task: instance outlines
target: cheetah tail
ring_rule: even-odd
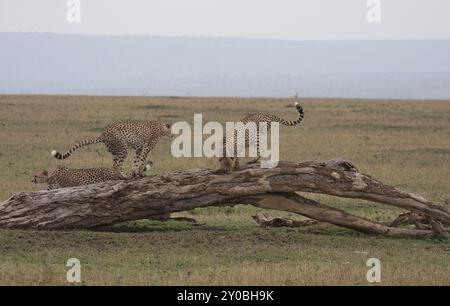
[[[70,157],[73,152],[78,149],[85,146],[102,142],[102,139],[100,138],[96,138],[98,139],[88,139],[81,141],[77,143],[73,146],[66,152],[63,154],[54,150],[50,153],[57,159],[61,159],[60,160]]]
[[[296,102],[295,105],[296,108],[299,114],[299,118],[296,120],[295,121],[287,120],[280,118],[280,123],[284,125],[293,126],[300,124],[303,121],[304,117],[304,112],[303,108],[300,104]]]

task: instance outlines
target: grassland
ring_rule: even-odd
[[[367,235],[325,224],[299,229],[274,228],[264,229],[257,227],[249,217],[257,211],[253,207],[239,205],[234,207],[198,209],[181,215],[195,218],[202,224],[197,226],[181,222],[162,223],[144,220],[124,224],[109,232],[75,231],[59,232],[0,230],[0,284],[65,284],[66,262],[69,257],[80,258],[82,265],[82,284],[202,284],[276,284],[366,284],[366,259],[373,257],[380,258],[382,266],[382,284],[450,284],[450,243],[438,240],[395,239]],[[450,208],[450,101],[404,101],[370,100],[306,99],[301,101],[306,110],[306,120],[300,128],[282,127],[280,153],[283,160],[325,159],[339,157],[353,160],[360,170],[399,188],[420,194]],[[35,170],[63,164],[73,167],[111,166],[111,157],[101,145],[84,148],[64,162],[55,161],[48,152],[53,149],[65,150],[76,141],[97,135],[107,123],[123,120],[193,121],[193,113],[202,113],[205,121],[235,121],[251,111],[271,112],[293,119],[296,115],[290,99],[100,97],[58,96],[0,96],[0,201],[19,191],[39,190],[45,187],[30,183]],[[197,167],[216,167],[215,161],[204,158],[176,159],[169,154],[170,141],[165,138],[150,155],[155,164],[154,173]],[[387,220],[398,214],[398,210],[365,202],[312,195],[323,202],[375,220]],[[269,210],[269,216],[298,216]]]

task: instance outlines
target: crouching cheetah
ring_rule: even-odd
[[[269,131],[272,122],[277,122],[283,125],[290,126],[295,126],[301,123],[304,118],[304,111],[302,106],[296,102],[295,106],[299,114],[298,119],[293,121],[284,119],[278,116],[271,114],[254,113],[245,117],[240,121],[245,125],[252,122],[256,125],[239,126],[237,129],[234,129],[234,137],[232,132],[227,134],[223,141],[223,157],[219,158],[220,165],[219,172],[230,172],[234,169],[239,169],[239,161],[238,152],[250,146],[256,145],[257,155],[258,157],[248,163],[255,163],[259,161],[260,157],[260,136]],[[243,146],[239,147],[237,139],[239,134],[239,132],[245,135],[245,143],[242,142]],[[267,124],[267,131],[259,131],[259,123],[266,122]],[[230,137],[234,138],[231,141]],[[245,131],[241,130],[245,128]]]
[[[72,187],[93,184],[113,180],[119,180],[121,178],[115,170],[108,168],[72,169],[60,166],[55,169],[49,171],[45,170],[40,170],[36,172],[32,182],[38,184],[48,184],[48,190],[67,187]],[[150,162],[147,162],[144,169],[148,170],[154,165]]]
[[[97,138],[84,140],[76,144],[65,153],[54,151],[50,152],[56,159],[67,159],[76,150],[84,146],[98,143],[102,143],[106,146],[108,150],[113,156],[113,169],[123,178],[128,178],[123,169],[123,164],[126,158],[128,149],[134,149],[135,153],[132,170],[132,176],[139,176],[143,174],[145,161],[149,153],[157,143],[162,136],[170,136],[170,125],[154,121],[148,121],[146,122],[125,122],[115,123],[107,126],[101,135]]]

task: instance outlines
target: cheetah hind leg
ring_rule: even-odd
[[[131,177],[138,177],[141,172],[141,170],[139,166],[141,156],[142,152],[142,147],[137,149],[136,148],[135,154],[133,160],[133,164],[131,172]],[[144,170],[145,172],[145,169]]]
[[[260,135],[259,132],[256,140],[257,157],[255,159],[251,160],[248,162],[246,163],[249,164],[254,164],[258,162],[259,162],[260,158],[261,158],[260,151]]]
[[[123,164],[126,158],[127,154],[127,153],[126,149],[120,151],[114,155],[113,156],[113,168],[119,175],[122,179],[128,179],[131,177],[125,173],[123,169]]]

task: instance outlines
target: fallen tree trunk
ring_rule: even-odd
[[[210,169],[195,169],[183,171],[174,171],[164,175],[155,175],[134,180],[112,181],[93,185],[44,191],[14,194],[11,198],[0,204],[0,228],[49,229],[94,228],[126,221],[141,219],[166,220],[171,213],[188,210],[199,207],[251,204],[258,207],[293,212],[319,221],[326,222],[364,232],[381,234],[389,236],[411,237],[446,236],[450,222],[450,212],[445,208],[437,205],[417,195],[405,192],[384,184],[360,172],[351,162],[339,159],[327,161],[280,162],[277,168],[264,169],[256,165],[248,165],[230,174],[220,174]],[[312,192],[348,198],[357,198],[392,205],[421,215],[429,219],[433,227],[428,229],[397,228],[349,214],[342,210],[330,207],[299,195],[297,192]]]

